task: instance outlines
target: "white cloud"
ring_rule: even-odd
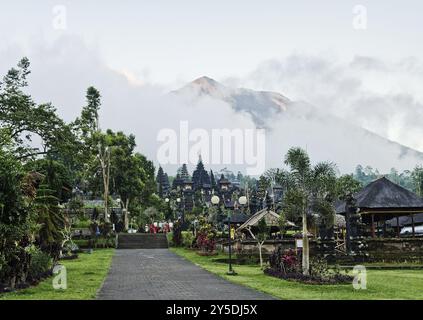
[[[423,81],[423,72],[422,63],[416,58],[408,58],[395,62],[388,62],[372,57],[356,56],[351,62],[342,62],[333,57],[328,58],[302,55],[291,55],[285,59],[277,60],[270,60],[261,64],[257,69],[243,78],[230,79],[231,83],[253,88],[278,91],[292,99],[306,101],[314,105],[320,110],[335,115],[384,137],[423,152],[423,93],[420,86]]]
[[[410,78],[421,79],[422,72],[418,71],[418,61],[405,60],[392,66],[374,59],[358,58],[351,63],[345,64],[322,58],[298,56],[292,56],[285,60],[264,62],[258,69],[243,79],[231,78],[232,82],[251,88],[277,91],[294,100],[305,100],[312,103],[317,107],[301,104],[295,104],[285,112],[266,120],[271,130],[267,131],[266,167],[281,167],[284,154],[289,147],[298,145],[307,149],[314,160],[334,160],[343,172],[352,171],[357,164],[372,165],[382,171],[394,166],[399,169],[412,168],[419,160],[413,155],[406,155],[400,146],[388,143],[383,139],[360,130],[349,123],[357,124],[386,137],[423,150],[421,124],[423,120],[420,96],[415,93],[415,83]],[[235,112],[228,103],[205,97],[193,104],[187,103],[186,99],[167,94],[168,88],[150,84],[146,77],[114,71],[105,64],[97,50],[86,45],[80,38],[68,36],[48,44],[41,41],[27,49],[16,47],[0,53],[0,70],[2,74],[24,55],[29,57],[32,64],[29,90],[37,102],[51,101],[67,121],[73,120],[79,113],[84,104],[86,87],[93,85],[102,93],[101,126],[136,134],[138,149],[155,161],[158,147],[157,136],[160,129],[169,128],[179,131],[179,122],[187,120],[191,129],[202,128],[209,131],[215,128],[254,128],[254,123],[250,115],[244,112]],[[395,85],[395,74],[410,81],[409,92],[398,89]],[[380,84],[381,75],[391,75],[390,80]],[[170,175],[175,172],[177,166],[167,166]],[[227,166],[233,170],[243,169],[241,166]],[[338,116],[347,121],[340,121]]]
[[[205,97],[195,105],[188,104],[184,98],[168,94],[167,88],[146,84],[144,79],[130,77],[126,74],[112,70],[106,66],[98,52],[89,47],[80,39],[76,37],[64,37],[48,46],[44,42],[34,46],[29,51],[21,50],[17,56],[15,52],[7,51],[0,52],[0,68],[3,73],[12,66],[24,55],[29,57],[31,64],[31,74],[29,80],[29,91],[38,103],[51,101],[57,108],[62,117],[67,121],[71,121],[78,116],[82,107],[85,103],[85,90],[92,85],[99,89],[102,96],[102,105],[100,113],[100,127],[136,134],[137,149],[144,153],[157,164],[156,155],[159,144],[156,137],[160,129],[170,128],[179,132],[180,121],[188,121],[190,129],[201,128],[210,131],[215,128],[254,128],[254,124],[249,115],[236,112],[226,103]],[[167,167],[172,173],[178,169],[176,165]],[[242,169],[241,165],[232,167]]]

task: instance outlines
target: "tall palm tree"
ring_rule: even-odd
[[[284,210],[293,215],[300,215],[302,219],[302,234],[303,240],[302,269],[304,275],[309,275],[309,245],[307,221],[307,216],[312,213],[316,213],[328,219],[334,219],[334,210],[331,204],[332,199],[331,195],[333,194],[336,180],[336,168],[333,163],[325,162],[321,162],[313,166],[306,151],[300,148],[290,148],[285,157],[285,164],[289,166],[290,170],[290,185],[284,201]]]

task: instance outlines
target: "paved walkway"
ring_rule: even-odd
[[[103,285],[98,294],[98,299],[153,300],[208,300],[241,300],[274,299],[270,296],[237,284],[233,284],[197,266],[166,249],[122,249],[115,252],[110,271]]]

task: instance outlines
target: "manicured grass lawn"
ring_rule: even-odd
[[[241,284],[272,295],[281,299],[423,299],[423,270],[367,270],[367,290],[355,290],[351,284],[341,285],[308,285],[276,278],[265,275],[258,265],[234,265],[234,269],[239,274],[236,276],[230,276],[226,275],[228,265],[211,261],[224,255],[209,257],[198,256],[194,251],[181,248],[171,248],[172,251],[207,270],[235,283]]]
[[[0,294],[0,300],[14,300],[18,299],[43,300],[60,300],[81,299],[83,300],[94,299],[108,272],[115,249],[95,249],[92,254],[83,253],[79,254],[79,258],[74,260],[66,260],[59,262],[66,267],[67,275],[67,290],[55,290],[52,286],[52,277],[43,281],[37,286],[10,293]]]

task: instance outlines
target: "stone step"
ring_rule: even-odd
[[[144,242],[161,241],[167,241],[167,239],[159,238],[153,238],[149,239],[137,238],[130,239],[124,238],[119,238],[120,241],[129,242]]]
[[[145,240],[138,240],[140,241],[135,240],[131,240],[119,239],[119,242],[124,243],[144,243],[159,242],[163,242],[167,243],[167,240],[165,239],[161,239]]]
[[[118,234],[118,249],[151,249],[164,248],[168,248],[167,238],[165,234]]]

